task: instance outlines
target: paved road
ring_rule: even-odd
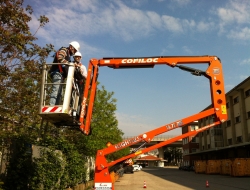
[[[210,189],[213,190],[250,190],[250,177],[234,177],[222,175],[195,174],[194,172],[183,171],[176,168],[160,168],[156,167],[154,168],[143,168],[142,171],[135,172],[134,174],[125,174],[115,182],[115,190],[139,190],[143,189],[144,181],[146,182],[146,189],[157,190],[206,190]],[[208,180],[209,187],[206,187],[206,181]]]

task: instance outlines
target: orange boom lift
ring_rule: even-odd
[[[91,122],[92,114],[96,92],[99,67],[104,66],[110,67],[115,69],[124,68],[152,68],[156,65],[166,65],[173,68],[177,67],[194,75],[206,77],[209,81],[210,85],[211,99],[211,108],[190,116],[165,125],[132,138],[125,140],[122,142],[97,151],[95,167],[95,189],[110,189],[114,190],[114,185],[112,182],[109,172],[109,167],[113,166],[118,163],[154,149],[161,147],[174,142],[178,140],[198,133],[220,124],[227,120],[226,104],[222,66],[220,60],[217,56],[165,56],[143,57],[118,57],[98,59],[92,59],[89,61],[88,72],[83,97],[81,104],[81,109],[77,120],[76,113],[79,96],[77,89],[72,93],[72,83],[74,86],[74,68],[73,64],[69,63],[69,71],[66,83],[62,83],[59,85],[64,85],[65,91],[64,97],[62,105],[47,106],[48,91],[52,84],[47,79],[49,67],[45,64],[43,66],[43,74],[41,92],[40,109],[39,113],[43,119],[51,122],[58,126],[78,126],[85,135],[89,135],[91,130]],[[136,152],[112,162],[108,163],[105,157],[107,155],[140,142],[149,143],[155,136],[186,125],[194,121],[204,118],[209,116],[213,116],[214,120],[211,124],[203,127],[197,130],[186,133],[145,149]],[[205,64],[209,67],[205,71],[185,66],[188,64]],[[74,102],[71,108],[70,99],[71,94],[75,94]]]
[[[217,56],[157,56],[155,57],[128,57],[115,58],[91,59],[89,63],[88,72],[88,77],[86,81],[82,104],[80,119],[80,130],[87,135],[90,133],[90,125],[97,84],[98,68],[102,66],[110,67],[115,69],[124,68],[152,68],[156,65],[167,65],[171,67],[176,67],[189,72],[194,75],[208,78],[210,85],[212,107],[209,109],[193,115],[162,126],[158,128],[122,142],[97,151],[95,170],[95,189],[114,189],[114,185],[109,174],[108,168],[124,160],[134,157],[138,155],[174,142],[178,140],[198,133],[220,124],[221,123],[227,120],[226,104],[222,66],[220,60]],[[197,130],[189,132],[145,149],[136,152],[112,162],[108,163],[105,156],[109,154],[138,143],[141,142],[149,143],[154,137],[158,135],[188,124],[192,122],[212,115],[214,116],[214,122]],[[207,64],[207,70],[204,71],[185,66],[187,64]]]

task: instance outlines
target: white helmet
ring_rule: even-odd
[[[78,56],[82,57],[82,56],[80,52],[77,52],[72,56],[76,57],[74,56]]]
[[[69,43],[71,45],[78,51],[80,50],[80,44],[76,41],[71,41],[73,42]]]

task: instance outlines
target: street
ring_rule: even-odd
[[[205,189],[218,190],[250,190],[250,177],[234,177],[223,175],[219,175],[197,174],[192,171],[187,171],[179,170],[177,167],[173,168],[166,168],[153,167],[149,168],[144,168],[140,171],[133,173],[135,174],[125,174],[115,182],[115,190],[138,190],[144,188],[144,180],[146,183],[146,189],[157,190],[201,190]],[[209,187],[206,187],[206,180],[208,183]]]

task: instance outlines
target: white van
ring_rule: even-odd
[[[142,168],[138,165],[133,165],[133,169],[134,167],[133,171],[140,171],[141,169]]]

